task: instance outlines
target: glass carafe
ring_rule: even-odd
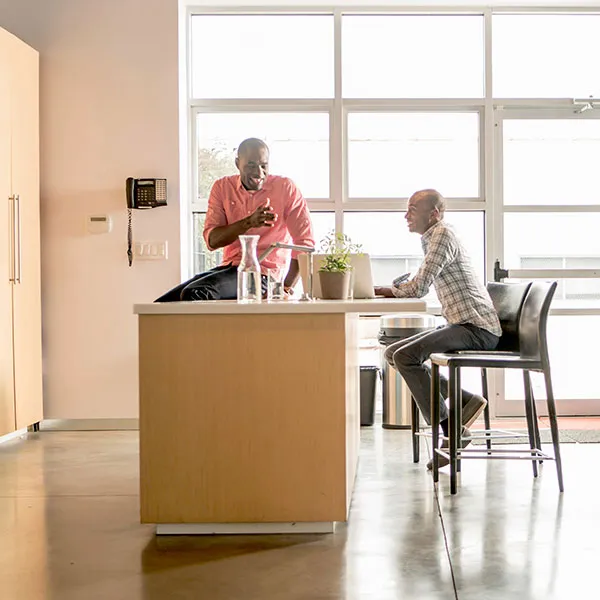
[[[237,282],[237,296],[238,302],[245,303],[260,303],[262,299],[261,271],[257,255],[257,245],[260,236],[256,235],[240,235],[239,240],[241,245],[242,253],[241,261],[238,267]]]

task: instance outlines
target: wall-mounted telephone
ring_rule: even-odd
[[[140,179],[136,179],[129,177],[126,181],[126,194],[128,213],[128,227],[127,238],[128,246],[127,251],[129,266],[132,266],[133,255],[132,250],[132,209],[149,209],[167,205],[167,180],[150,178]]]
[[[126,181],[127,206],[131,209],[149,209],[167,205],[167,198],[166,179],[136,179],[129,177]]]

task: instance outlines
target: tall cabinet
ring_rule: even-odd
[[[40,225],[39,186],[39,57],[36,51],[8,32],[0,28],[0,436],[42,421],[43,414],[41,326]]]

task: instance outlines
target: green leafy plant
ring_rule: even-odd
[[[338,233],[331,231],[320,241],[320,251],[325,255],[318,271],[344,273],[348,271],[350,267],[350,254],[362,253],[362,246],[358,244],[354,244],[346,234]]]

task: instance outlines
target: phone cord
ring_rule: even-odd
[[[129,267],[133,266],[132,265],[133,254],[132,251],[132,209],[128,209],[128,218],[127,241],[127,251]]]

